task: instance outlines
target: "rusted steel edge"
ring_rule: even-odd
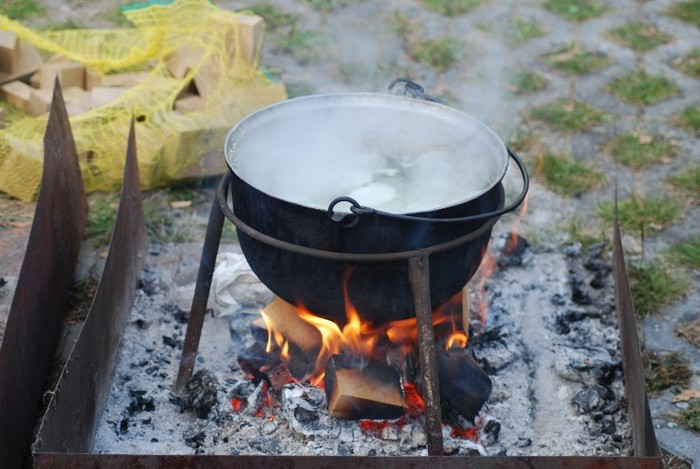
[[[627,469],[656,469],[658,465],[658,458],[622,457],[542,456],[538,457],[490,456],[423,456],[415,457],[321,456],[231,456],[181,455],[71,454],[44,453],[35,458],[35,468],[80,468],[85,467],[107,469],[169,469],[174,468],[203,469],[256,469],[261,468],[307,469],[311,467],[315,469],[353,469],[362,468],[395,469],[437,467],[444,469],[462,469],[466,467],[480,469],[589,469],[594,468]]]
[[[98,422],[108,396],[112,374],[124,328],[131,309],[146,250],[146,236],[139,181],[133,119],[128,139],[122,191],[108,255],[101,278],[83,327],[64,368],[42,422],[34,449],[35,452],[87,452],[91,449]]]
[[[59,338],[70,286],[73,280],[87,216],[87,204],[75,146],[59,83],[56,79],[44,141],[44,160],[41,187],[25,254],[14,295],[0,352],[0,460],[5,468],[20,467],[30,448],[38,405],[41,399],[44,385]]]
[[[661,468],[660,451],[653,427],[645,389],[645,381],[640,352],[640,345],[637,334],[636,319],[622,245],[617,212],[617,193],[615,199],[614,237],[613,241],[614,273],[616,289],[617,305],[620,327],[621,345],[623,362],[625,390],[628,404],[628,413],[632,434],[634,454],[638,456],[646,456],[657,457]]]
[[[439,385],[437,372],[438,368],[433,326],[430,293],[430,280],[429,257],[427,253],[420,256],[410,258],[408,262],[409,266],[409,282],[413,293],[417,324],[419,355],[422,381],[422,393],[425,404],[425,427],[428,452],[429,456],[439,456],[444,454],[444,447],[442,433],[442,424]]]

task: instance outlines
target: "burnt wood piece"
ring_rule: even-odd
[[[20,467],[31,443],[38,405],[42,396],[45,379],[57,346],[69,291],[77,261],[87,215],[87,204],[75,146],[59,83],[56,81],[51,109],[44,138],[44,165],[39,196],[25,254],[10,310],[0,351],[0,460],[5,468]]]
[[[329,359],[326,366],[325,385],[329,413],[332,417],[342,419],[392,419],[400,417],[406,413],[408,406],[400,388],[399,377],[393,368],[384,364],[370,364],[363,368],[347,368],[343,366],[342,361],[337,355]]]
[[[300,318],[295,307],[278,297],[261,311],[270,323],[268,327],[272,326],[275,330],[279,332],[289,344],[289,359],[282,357],[293,377],[301,381],[314,370],[317,358],[322,348],[322,336],[317,327]]]
[[[437,355],[438,373],[441,399],[450,413],[459,415],[472,422],[479,412],[481,408],[491,394],[492,384],[490,379],[475,360],[471,352],[467,349],[454,348],[448,351],[440,348]]]
[[[110,381],[118,353],[122,335],[131,310],[146,252],[147,243],[137,162],[135,133],[132,119],[128,140],[122,189],[108,254],[102,275],[83,327],[64,368],[40,427],[40,435],[33,451],[58,452],[90,452],[99,420],[110,390]]]

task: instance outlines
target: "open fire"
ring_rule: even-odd
[[[278,298],[261,310],[261,318],[252,322],[253,335],[261,339],[239,358],[239,363],[253,380],[266,382],[270,388],[279,389],[290,382],[307,383],[325,389],[328,411],[331,417],[345,419],[362,419],[361,428],[368,431],[379,431],[387,425],[404,425],[408,419],[421,418],[425,405],[416,379],[420,371],[416,366],[418,343],[416,317],[381,324],[364,320],[349,298],[346,286],[353,269],[347,268],[344,275],[345,322],[340,324],[314,314],[301,304],[294,306]],[[475,438],[474,420],[491,393],[491,382],[468,349],[469,299],[467,287],[433,312],[432,320],[438,352],[438,372],[443,408],[449,411],[443,419],[450,424],[453,437]],[[493,261],[490,256],[481,275],[481,285],[493,271]],[[393,422],[373,422],[369,419],[399,419]],[[261,340],[265,340],[265,358],[261,356]],[[478,320],[485,323],[485,311],[480,311]],[[240,408],[240,400],[235,400],[232,405]]]

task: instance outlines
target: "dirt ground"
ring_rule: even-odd
[[[471,11],[451,17],[426,6],[433,2],[414,0],[272,0],[262,60],[270,73],[285,83],[290,97],[320,93],[349,92],[384,92],[392,78],[409,76],[446,103],[487,123],[525,160],[533,177],[527,214],[522,223],[523,234],[540,250],[557,249],[584,233],[610,243],[609,225],[599,216],[601,204],[613,202],[616,186],[621,197],[668,195],[681,209],[667,226],[656,225],[646,232],[625,228],[625,242],[629,262],[661,262],[671,245],[697,240],[700,229],[700,211],[697,185],[688,193],[669,184],[668,179],[700,164],[699,129],[679,126],[677,116],[687,107],[700,105],[700,77],[675,66],[700,45],[700,28],[669,13],[681,2],[668,0],[620,0],[596,17],[574,22],[544,7],[546,2],[530,0],[484,1]],[[676,333],[678,328],[700,323],[700,273],[697,266],[683,269],[691,285],[687,294],[643,320],[644,344],[647,351],[682,353],[693,372],[688,383],[649,394],[657,437],[664,448],[700,466],[700,437],[684,428],[679,415],[688,403],[671,402],[674,395],[685,389],[700,389],[700,349]],[[11,301],[12,281],[18,274],[34,205],[1,197],[0,202],[0,275],[7,283],[0,287],[0,319]],[[34,26],[63,25],[103,28],[115,26],[114,2],[42,0],[43,12],[25,20]],[[634,167],[616,162],[606,144],[615,137],[629,133],[669,143],[675,151],[650,164]],[[545,155],[563,155],[605,175],[605,181],[569,195],[543,174]],[[628,102],[611,90],[613,80],[641,70],[666,78],[677,91],[673,96],[650,103]],[[565,115],[552,122],[537,116],[536,109],[564,99],[564,114],[573,113],[573,102],[585,103],[607,113],[609,117],[585,127],[571,130],[559,126]],[[189,225],[193,239],[202,240],[213,182],[187,186],[195,203],[168,219],[168,223]],[[610,30],[638,21],[669,36],[667,42],[646,50],[635,50],[615,39]],[[570,44],[607,60],[601,67],[588,73],[573,74],[556,65],[566,60]],[[259,1],[215,1],[216,6],[233,10],[262,8]],[[454,39],[448,51],[420,49],[424,39]],[[532,72],[543,81],[542,89],[527,89],[522,77]],[[517,176],[507,176],[508,193],[517,191]]]

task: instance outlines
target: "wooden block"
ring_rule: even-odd
[[[53,92],[52,90],[44,89],[34,89],[32,88],[27,110],[28,113],[33,116],[39,116],[44,114],[49,111],[51,103]]]
[[[29,79],[29,83],[33,88],[38,89],[40,88],[41,84],[41,73],[38,71],[31,75]]]
[[[149,76],[149,72],[128,72],[124,73],[105,75],[102,78],[102,86],[109,87],[131,87],[137,85],[147,77]]]
[[[84,88],[85,84],[85,70],[83,65],[75,62],[56,62],[54,63],[46,63],[41,68],[41,73],[40,88],[49,89],[53,89],[54,83],[57,76],[63,89],[73,87]]]
[[[85,70],[85,90],[90,91],[95,87],[107,86],[103,84],[103,74],[99,71],[95,69],[87,67]]]
[[[91,108],[99,107],[109,103],[115,100],[125,92],[129,88],[121,87],[103,87],[99,86],[97,87],[93,87],[90,92],[91,98]]]
[[[195,111],[203,109],[205,104],[205,99],[200,96],[193,94],[189,94],[177,99],[174,106],[175,110],[179,112],[184,113]]]
[[[0,128],[2,128],[4,127],[5,119],[5,109],[1,107],[0,108]]]
[[[490,397],[492,386],[489,376],[484,372],[468,349],[453,349],[446,351],[441,346],[437,351],[438,377],[441,399],[451,414],[459,415],[468,420],[473,422],[483,405]]]
[[[63,96],[69,116],[78,115],[86,112],[91,109],[91,93],[87,92],[79,87],[64,88]]]
[[[0,87],[0,98],[14,106],[22,111],[27,112],[28,103],[31,96],[31,87],[25,83],[18,81],[13,81]]]
[[[209,96],[218,85],[221,76],[221,72],[219,64],[212,60],[210,60],[202,65],[197,72],[193,79],[193,81],[199,95],[203,97]]]
[[[239,37],[239,46],[243,59],[251,66],[256,67],[260,64],[255,62],[256,54],[260,49],[260,45],[264,31],[264,23],[262,17],[251,15],[239,15],[238,19]]]
[[[205,52],[201,47],[197,48],[185,45],[168,55],[165,59],[166,65],[174,78],[180,79],[184,77],[190,69],[197,67],[202,60],[202,56]]]
[[[348,419],[391,419],[400,417],[406,413],[408,406],[401,390],[399,378],[394,369],[384,364],[371,364],[361,369],[345,368],[338,356],[333,356],[326,365],[325,386],[329,413],[333,418]]]
[[[16,35],[10,31],[0,30],[0,72],[11,74],[16,63],[19,57],[19,53],[18,40]]]
[[[289,358],[283,357],[292,375],[298,380],[302,380],[314,370],[316,360],[322,348],[322,337],[320,332],[316,327],[300,318],[294,306],[278,298],[264,308],[261,312],[269,331],[271,327],[285,338],[289,345]]]

